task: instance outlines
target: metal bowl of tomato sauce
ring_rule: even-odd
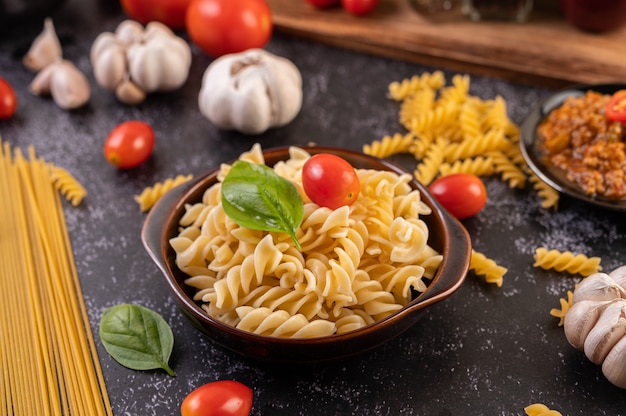
[[[185,206],[200,201],[205,190],[217,182],[218,168],[166,193],[151,209],[142,228],[142,241],[146,250],[162,273],[180,309],[195,327],[221,346],[242,355],[266,362],[303,364],[341,360],[373,350],[401,334],[419,322],[430,306],[451,296],[461,285],[468,271],[471,252],[470,237],[461,223],[440,206],[424,186],[413,179],[409,185],[420,192],[422,201],[432,209],[432,214],[420,216],[427,224],[429,231],[428,244],[444,256],[435,275],[423,292],[416,292],[410,303],[386,318],[359,329],[346,333],[314,338],[284,338],[260,335],[241,330],[220,321],[206,313],[198,303],[193,300],[195,289],[184,283],[189,276],[180,271],[176,265],[174,250],[170,247],[169,240],[178,234],[179,220],[185,212]],[[386,170],[401,174],[409,173],[406,170],[390,162],[354,151],[329,147],[302,147],[309,154],[326,153],[336,154],[349,162],[355,168]],[[263,151],[265,162],[269,166],[289,158],[289,149],[285,147]]]

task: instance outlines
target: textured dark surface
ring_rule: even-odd
[[[363,144],[402,130],[397,121],[398,106],[386,97],[388,83],[435,69],[346,51],[275,35],[266,49],[292,60],[301,70],[304,82],[303,110],[290,125],[254,138],[217,130],[198,112],[197,99],[202,73],[211,60],[195,48],[189,81],[176,93],[154,95],[136,108],[122,105],[95,84],[87,54],[98,32],[112,30],[123,18],[113,0],[107,3],[71,2],[54,17],[66,56],[87,74],[94,92],[89,106],[72,112],[61,110],[51,100],[30,95],[27,88],[34,75],[23,67],[20,59],[41,28],[41,22],[0,29],[0,74],[16,88],[20,105],[15,118],[0,122],[2,139],[20,148],[33,144],[40,156],[71,171],[90,193],[81,207],[66,209],[76,260],[94,331],[104,308],[120,303],[137,303],[159,312],[171,325],[176,339],[171,364],[178,376],[170,377],[161,371],[136,372],[120,366],[98,346],[115,415],[176,415],[185,394],[201,384],[220,379],[236,379],[254,388],[254,415],[520,415],[530,403],[542,402],[566,415],[615,415],[626,412],[626,393],[606,382],[599,368],[570,346],[549,310],[558,304],[578,278],[532,268],[535,247],[541,246],[600,256],[606,272],[626,263],[626,227],[621,213],[599,209],[563,196],[557,213],[542,209],[532,189],[513,190],[496,178],[486,180],[490,203],[478,216],[464,222],[477,249],[510,269],[500,289],[471,274],[459,291],[450,298],[430,309],[416,327],[366,356],[331,365],[280,368],[244,359],[219,347],[195,330],[182,316],[157,269],[141,246],[140,231],[144,218],[133,198],[146,186],[181,173],[201,174],[249,149],[257,140],[265,147],[313,142],[360,150]],[[132,171],[122,172],[109,167],[102,154],[103,141],[109,131],[120,122],[135,118],[150,122],[157,133],[157,144],[150,162]],[[486,98],[502,95],[508,102],[510,116],[519,124],[537,101],[546,98],[552,91],[473,75],[470,93]],[[400,160],[411,169],[412,161]]]

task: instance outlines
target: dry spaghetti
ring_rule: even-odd
[[[27,160],[19,149],[14,150],[0,139],[0,263],[0,332],[2,339],[0,346],[0,414],[33,415],[113,415],[104,382],[75,264],[61,200],[51,172],[54,167],[36,156],[34,150],[30,147]]]

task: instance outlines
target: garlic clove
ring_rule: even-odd
[[[92,47],[90,57],[96,82],[102,87],[109,90],[114,90],[126,78],[127,68],[124,46],[110,33],[103,33],[96,38]]]
[[[62,48],[58,38],[52,21],[49,17],[44,20],[44,29],[35,39],[23,59],[23,64],[30,70],[37,72],[56,61],[62,57]]]
[[[609,273],[609,276],[615,280],[622,288],[626,289],[626,265],[618,268]]]
[[[609,275],[605,273],[595,273],[595,274],[588,276],[579,283],[574,291],[572,301],[574,303],[584,300],[593,300],[602,301],[622,298],[626,298],[626,290],[621,286]]]
[[[114,36],[125,46],[138,42],[141,42],[143,37],[144,31],[143,25],[136,21],[128,19],[120,23],[116,29]]]
[[[612,302],[603,310],[591,331],[588,334],[584,342],[584,351],[589,360],[598,365],[602,363],[608,354],[618,341],[626,335],[626,300],[620,300]]]
[[[29,86],[29,90],[36,95],[42,96],[51,94],[51,84],[52,76],[57,66],[57,63],[54,63],[47,66],[37,73],[37,74],[31,82]]]
[[[611,350],[606,357],[602,365],[602,370],[607,380],[619,388],[626,389],[626,337],[622,337]]]
[[[115,92],[116,97],[123,103],[133,105],[138,104],[146,99],[146,93],[142,90],[134,83],[130,80],[127,79],[120,83],[116,89]]]
[[[565,316],[564,323],[564,331],[567,339],[570,344],[577,349],[584,350],[585,339],[596,324],[602,312],[612,301],[596,301],[584,300],[572,305]]]
[[[61,61],[61,62],[54,64],[55,68],[50,83],[50,91],[53,98],[57,105],[64,109],[74,109],[82,106],[88,102],[90,98],[90,88],[88,80],[85,76],[74,64],[66,60]]]

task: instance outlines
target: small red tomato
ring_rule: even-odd
[[[112,130],[107,137],[104,146],[104,153],[107,160],[114,166],[121,169],[128,169],[133,168],[143,163],[148,159],[152,152],[154,147],[155,139],[154,131],[150,125],[141,121],[132,120],[121,123]]]
[[[138,21],[143,24],[153,21],[157,21],[162,23],[175,30],[183,29],[185,25],[185,14],[190,0],[120,0],[121,5],[125,13],[133,19]]]
[[[350,205],[355,202],[358,197],[360,190],[360,180],[354,168],[344,159],[336,155],[325,153],[322,153],[311,156],[305,163],[302,170],[302,183],[305,192],[312,201],[320,206],[327,207],[331,209],[335,209],[345,205]]]
[[[192,42],[209,55],[215,58],[227,54],[240,52],[253,48],[262,48],[269,41],[273,27],[271,10],[265,0],[191,0],[186,13],[186,26],[187,32]]]
[[[18,104],[17,97],[14,90],[10,84],[4,79],[0,76],[0,119],[7,119],[11,117],[15,114]]]
[[[379,0],[341,0],[342,7],[348,12],[356,16],[360,16],[365,15],[373,11],[378,4]]]
[[[339,5],[341,0],[304,0],[308,3],[312,5],[317,8],[327,8]]]
[[[252,407],[253,391],[249,387],[239,382],[231,380],[221,380],[206,384],[193,390],[183,401],[181,407],[181,416],[249,416]]]
[[[487,201],[487,193],[483,182],[478,176],[471,174],[452,174],[438,178],[427,188],[437,201],[454,216],[459,219],[464,219],[476,215],[485,205]]]
[[[614,121],[618,121],[622,123],[626,123],[626,90],[619,90],[613,94],[607,103],[606,108],[606,115],[608,119]]]

